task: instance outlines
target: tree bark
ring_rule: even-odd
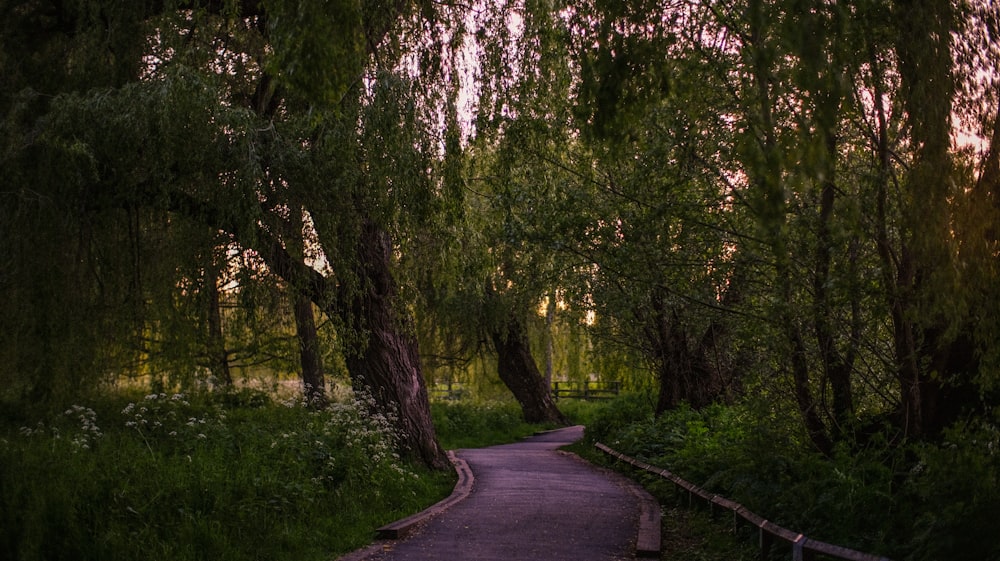
[[[676,308],[667,308],[662,294],[664,289],[656,289],[651,298],[652,316],[650,320],[654,328],[646,330],[646,337],[652,348],[657,367],[659,390],[656,411],[657,416],[685,402],[695,409],[701,409],[724,398],[733,374],[719,361],[713,360],[712,355],[718,352],[720,343],[727,335],[728,329],[722,321],[711,321],[701,336],[695,339],[690,336],[691,330],[685,327]]]
[[[525,420],[530,423],[553,423],[561,425],[569,424],[567,420],[559,410],[554,401],[549,388],[539,370],[531,354],[529,341],[523,325],[518,319],[511,317],[503,328],[493,330],[491,336],[497,353],[498,365],[498,375],[511,392],[520,405]]]
[[[221,304],[220,291],[218,286],[220,274],[219,268],[215,262],[206,270],[204,282],[209,301],[208,315],[207,319],[208,337],[207,341],[210,369],[213,375],[221,385],[229,386],[233,384],[229,361],[229,355],[226,348],[221,311]]]
[[[315,321],[312,300],[307,296],[299,294],[294,294],[294,311],[296,330],[300,353],[301,377],[305,399],[312,407],[321,408],[327,406],[327,400],[324,369]]]
[[[346,305],[329,309],[327,313],[341,315],[357,334],[364,334],[361,348],[345,357],[354,390],[369,393],[374,399],[380,413],[394,414],[403,453],[433,468],[444,469],[451,465],[437,439],[431,417],[428,395],[420,364],[416,340],[406,320],[395,312],[397,288],[391,272],[391,246],[388,234],[367,219],[362,226],[358,244],[356,273],[360,284],[356,290],[341,292]]]

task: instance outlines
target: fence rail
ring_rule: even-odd
[[[570,398],[590,400],[595,399],[610,399],[620,394],[621,383],[616,381],[610,382],[597,382],[593,381],[579,382],[556,381],[552,383],[552,395],[555,399]]]
[[[812,539],[801,534],[777,525],[750,511],[742,505],[731,500],[709,492],[667,470],[656,467],[621,453],[601,443],[595,443],[596,448],[605,453],[636,468],[668,480],[674,484],[676,489],[682,489],[687,492],[691,502],[697,497],[707,503],[712,512],[717,508],[733,512],[734,525],[740,518],[758,528],[762,559],[767,559],[771,549],[776,541],[784,541],[792,547],[792,561],[814,561],[817,555],[848,561],[890,561],[887,558]]]
[[[468,395],[468,390],[465,386],[465,384],[453,382],[439,383],[428,386],[428,392],[431,399],[453,401],[460,400]]]

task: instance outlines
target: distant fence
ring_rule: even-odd
[[[461,399],[468,395],[468,391],[464,384],[455,382],[448,382],[431,385],[428,389],[431,399],[446,400],[452,401]]]
[[[597,382],[593,381],[579,382],[556,381],[552,383],[551,394],[557,400],[562,398],[592,400],[610,399],[620,394],[621,388],[620,382]],[[452,401],[463,399],[469,395],[469,391],[465,384],[458,382],[444,382],[429,385],[428,392],[431,399]]]
[[[616,381],[610,382],[597,382],[593,381],[579,382],[575,382],[557,381],[552,383],[552,394],[555,399],[566,398],[591,400],[610,399],[620,394],[621,387],[621,383]]]
[[[688,494],[689,502],[693,502],[696,497],[705,502],[714,513],[716,508],[733,512],[734,527],[740,518],[758,528],[762,559],[767,559],[776,541],[784,541],[792,547],[792,561],[814,561],[818,555],[829,558],[851,561],[889,561],[887,558],[811,539],[805,536],[772,523],[735,502],[707,491],[685,480],[665,469],[661,469],[618,452],[598,442],[595,447],[609,455],[634,467],[670,481],[675,485],[675,489]]]

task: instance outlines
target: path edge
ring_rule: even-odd
[[[616,471],[593,463],[572,452],[565,450],[559,450],[564,454],[587,464],[593,468],[604,473],[608,477],[624,488],[637,500],[640,511],[636,539],[635,556],[641,558],[660,558],[662,546],[662,537],[661,533],[662,525],[662,513],[659,501],[637,482],[627,476]]]
[[[458,475],[458,480],[449,496],[424,510],[415,514],[380,527],[376,531],[376,541],[370,545],[340,557],[335,561],[362,561],[370,556],[383,551],[387,546],[389,541],[402,539],[410,535],[423,523],[442,513],[455,504],[467,498],[473,488],[475,480],[474,474],[466,461],[460,458],[452,451],[448,451],[447,455]]]

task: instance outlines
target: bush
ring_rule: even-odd
[[[1000,429],[998,423],[978,420],[946,430],[943,442],[892,443],[879,434],[862,442],[841,441],[831,457],[824,457],[808,446],[795,420],[774,419],[770,410],[752,405],[713,406],[697,411],[683,405],[654,419],[638,399],[629,396],[601,411],[588,431],[589,438],[602,441],[624,453],[668,469],[702,487],[735,500],[769,520],[816,539],[901,560],[1000,560],[1000,545],[990,537],[1000,516]]]
[[[432,417],[439,440],[446,449],[475,448],[512,442],[547,427],[525,423],[520,408],[516,403],[505,401],[475,402],[468,401],[457,401],[453,402],[435,402],[431,404]]]
[[[365,404],[351,401],[318,412],[296,403],[275,404],[258,396],[228,408],[209,399],[191,399],[183,395],[152,394],[123,404],[112,398],[96,407],[74,406],[58,417],[29,427],[8,427],[0,443],[0,558],[26,561],[60,559],[203,559],[222,560],[267,559],[326,559],[368,543],[376,527],[425,507],[450,491],[454,474],[430,474],[402,463],[395,453],[390,420],[367,414]]]
[[[997,523],[1000,518],[1000,428],[995,423],[978,420],[946,430],[944,441],[939,445],[922,444],[916,447],[916,455],[919,459],[910,471],[905,491],[912,504],[924,508],[914,509],[912,532],[913,536],[907,548],[907,558],[919,561],[945,559],[957,561],[990,560],[1000,559],[1000,542],[995,538]]]
[[[635,424],[649,423],[653,418],[653,402],[647,395],[631,393],[629,394],[622,394],[609,401],[594,414],[586,428],[586,441],[591,442],[602,442],[613,447],[618,441],[622,430]]]

